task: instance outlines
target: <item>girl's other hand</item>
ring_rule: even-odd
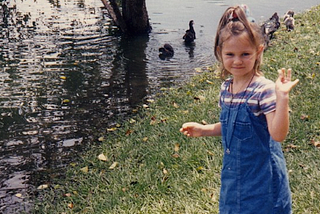
[[[180,128],[180,132],[189,137],[198,137],[202,136],[203,125],[195,122],[188,122],[183,124],[181,130]]]

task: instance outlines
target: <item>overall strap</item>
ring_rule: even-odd
[[[221,95],[223,95],[221,97],[223,105],[224,103],[225,105],[225,101],[226,93],[227,93],[229,88],[230,88],[230,85],[232,80],[230,79],[228,80],[226,80],[225,83],[225,88]]]

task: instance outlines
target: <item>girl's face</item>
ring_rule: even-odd
[[[228,40],[223,43],[221,54],[222,54],[222,62],[225,69],[235,77],[240,77],[253,72],[254,65],[262,50],[262,48],[258,50],[250,43],[246,36],[242,35],[237,36],[231,36]]]

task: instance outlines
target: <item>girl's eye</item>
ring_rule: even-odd
[[[250,56],[250,53],[243,53],[243,56]]]
[[[226,53],[227,56],[234,56],[234,54],[230,53]]]

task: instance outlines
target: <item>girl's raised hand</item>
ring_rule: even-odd
[[[279,72],[278,80],[277,78],[276,85],[276,92],[282,92],[287,94],[288,93],[292,90],[291,89],[297,85],[299,81],[299,79],[294,80],[296,81],[291,81],[291,76],[292,70],[290,69],[287,70],[287,73],[285,68],[283,68],[277,72]]]

